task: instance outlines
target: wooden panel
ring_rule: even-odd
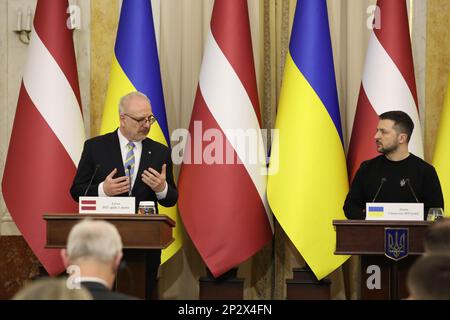
[[[109,222],[116,226],[122,238],[124,249],[160,249],[165,248],[173,242],[172,232],[172,228],[176,223],[165,215],[110,215],[94,214],[84,215],[62,214],[60,215],[44,215],[44,218],[47,222],[47,248],[61,248],[65,247],[68,235],[72,227],[81,220],[87,217],[98,220],[104,220]]]
[[[399,228],[409,228],[409,255],[416,255],[422,254],[424,250],[423,245],[423,239],[428,227],[433,222],[423,221],[377,221],[355,220],[334,220],[333,223],[336,229],[336,249],[335,254],[359,254],[357,255],[371,254],[384,255],[384,230],[386,227]]]
[[[287,290],[287,300],[330,300],[331,296],[331,292],[330,288],[331,282],[328,278],[318,281],[313,272],[308,268],[293,268],[293,279],[286,280]]]
[[[404,299],[408,297],[409,293],[406,284],[406,280],[409,269],[418,257],[416,256],[409,256],[397,262],[394,261],[386,257],[380,256],[363,256],[361,259],[361,298],[365,300],[375,300]],[[367,284],[367,279],[374,274],[366,272],[368,267],[374,265],[380,268],[380,288],[369,288]]]
[[[389,300],[391,296],[390,294],[391,290],[390,281],[390,262],[388,258],[380,256],[362,256],[361,259],[361,299],[366,300]],[[379,274],[378,269],[374,271],[368,273],[368,268],[371,266],[375,266],[379,268]],[[373,281],[379,281],[379,286],[375,287],[370,285],[373,285]],[[375,280],[369,280],[369,277],[376,277],[378,278]]]
[[[0,236],[0,300],[10,299],[15,294],[25,285],[27,281],[39,275],[39,262],[25,241],[22,236]]]
[[[214,278],[207,268],[207,276],[199,278],[199,300],[243,300],[244,279],[238,278],[236,277],[237,273],[237,269],[233,268],[218,278]]]
[[[404,299],[409,295],[406,286],[406,277],[409,269],[417,257],[424,252],[423,241],[428,228],[433,222],[423,221],[377,221],[355,220],[334,220],[333,223],[336,229],[336,236],[337,241],[335,254],[356,254],[361,255],[361,299],[378,299],[389,300]],[[384,232],[386,228],[407,228],[409,231],[409,256],[397,261],[391,260],[384,255],[384,242],[385,236]]]
[[[145,252],[141,250],[125,250],[124,255],[124,261],[126,261],[126,266],[123,270],[119,270],[115,285],[116,290],[119,292],[137,297],[143,299],[147,299],[146,278],[146,267]]]
[[[161,249],[166,247],[174,241],[172,234],[172,229],[175,225],[175,221],[164,215],[152,215],[118,214],[113,215],[103,214],[89,214],[85,215],[73,214],[47,214],[43,216],[47,226],[47,238],[46,247],[59,248],[65,247],[69,232],[76,223],[88,217],[94,220],[105,220],[115,225],[118,231],[121,236],[124,248],[124,256],[123,260],[126,264],[122,270],[119,270],[115,285],[115,289],[120,292],[144,299],[156,298],[156,293],[151,291],[150,286],[146,280],[148,268],[146,257],[150,249]]]

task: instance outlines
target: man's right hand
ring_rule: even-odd
[[[117,169],[115,168],[106,178],[103,184],[103,189],[106,195],[109,196],[115,196],[121,194],[130,192],[129,191],[130,184],[129,182],[129,178],[126,176],[122,176],[117,178],[113,178],[116,173],[117,173]]]

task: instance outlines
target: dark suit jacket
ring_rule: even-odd
[[[140,201],[154,201],[158,213],[158,203],[167,207],[175,205],[177,201],[178,194],[173,177],[173,168],[170,151],[167,147],[146,137],[142,142],[142,152],[139,167],[135,174],[137,174],[135,183],[133,187],[131,195],[135,197],[136,201],[136,212]],[[87,196],[98,196],[98,186],[116,167],[118,171],[114,178],[124,176],[125,172],[117,130],[113,132],[92,138],[85,142],[84,147],[78,167],[70,192],[75,201],[78,201],[80,196],[83,196],[87,190]],[[166,171],[166,179],[168,186],[168,191],[165,199],[158,200],[154,191],[142,181],[141,176],[143,171],[151,167],[161,173],[163,163],[167,164]],[[149,292],[153,292],[156,285],[156,279],[160,262],[161,249],[147,251],[146,257],[147,263],[146,286]],[[94,175],[93,181],[88,190],[89,180]],[[128,196],[128,192],[118,196]],[[98,166],[97,171],[94,176],[96,166]]]
[[[173,168],[170,151],[167,147],[146,137],[142,142],[142,151],[139,168],[138,169],[135,183],[132,190],[132,194],[136,199],[136,210],[140,201],[154,201],[158,213],[158,208],[157,203],[167,207],[175,205],[177,201],[178,194],[173,177]],[[84,147],[76,175],[73,182],[70,192],[75,201],[78,201],[79,197],[84,195],[88,185],[97,165],[98,168],[91,185],[87,191],[87,196],[98,196],[98,186],[115,167],[118,171],[114,178],[126,175],[121,153],[117,129],[115,131],[104,135],[95,137],[86,141]],[[165,199],[158,200],[154,191],[142,181],[141,176],[142,172],[150,167],[161,173],[163,163],[167,164],[166,171],[166,179],[168,186],[168,191]],[[119,196],[129,196],[126,193]]]
[[[87,289],[89,291],[93,298],[93,300],[137,300],[137,298],[120,293],[112,291],[106,287],[102,284],[97,282],[93,282],[87,281],[85,282],[81,282],[81,285]]]

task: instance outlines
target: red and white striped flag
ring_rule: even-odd
[[[9,147],[2,184],[3,194],[7,207],[20,231],[31,248],[51,276],[65,270],[59,255],[59,250],[44,249],[45,243],[45,225],[42,215],[46,213],[60,213],[77,212],[78,207],[71,197],[69,191],[81,153],[85,136],[81,110],[81,103],[72,33],[65,24],[69,17],[66,12],[68,5],[68,1],[39,0],[37,4],[31,39],[28,51],[28,58],[24,71]]]
[[[416,155],[423,158],[423,151],[422,134],[418,110],[418,103],[415,80],[406,4],[406,0],[378,0],[377,5],[380,12],[374,16],[380,18],[379,24],[381,28],[377,29],[377,22],[372,32],[367,51],[364,72],[352,132],[348,155],[348,171],[351,180],[362,162],[377,155],[374,136],[378,122],[378,115],[387,111],[398,110],[404,111],[412,118],[415,127],[409,145],[409,150]]]
[[[214,6],[201,69],[199,83],[189,129],[191,139],[186,146],[183,163],[179,179],[179,209],[184,224],[197,249],[213,275],[217,277],[250,257],[263,247],[272,237],[271,217],[266,198],[266,155],[260,128],[260,114],[247,5],[247,0],[216,0]]]

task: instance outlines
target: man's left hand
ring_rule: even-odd
[[[142,181],[147,185],[155,192],[161,192],[165,189],[166,185],[166,164],[163,164],[161,173],[150,167],[146,170],[144,170],[144,171],[141,177],[142,177]]]

